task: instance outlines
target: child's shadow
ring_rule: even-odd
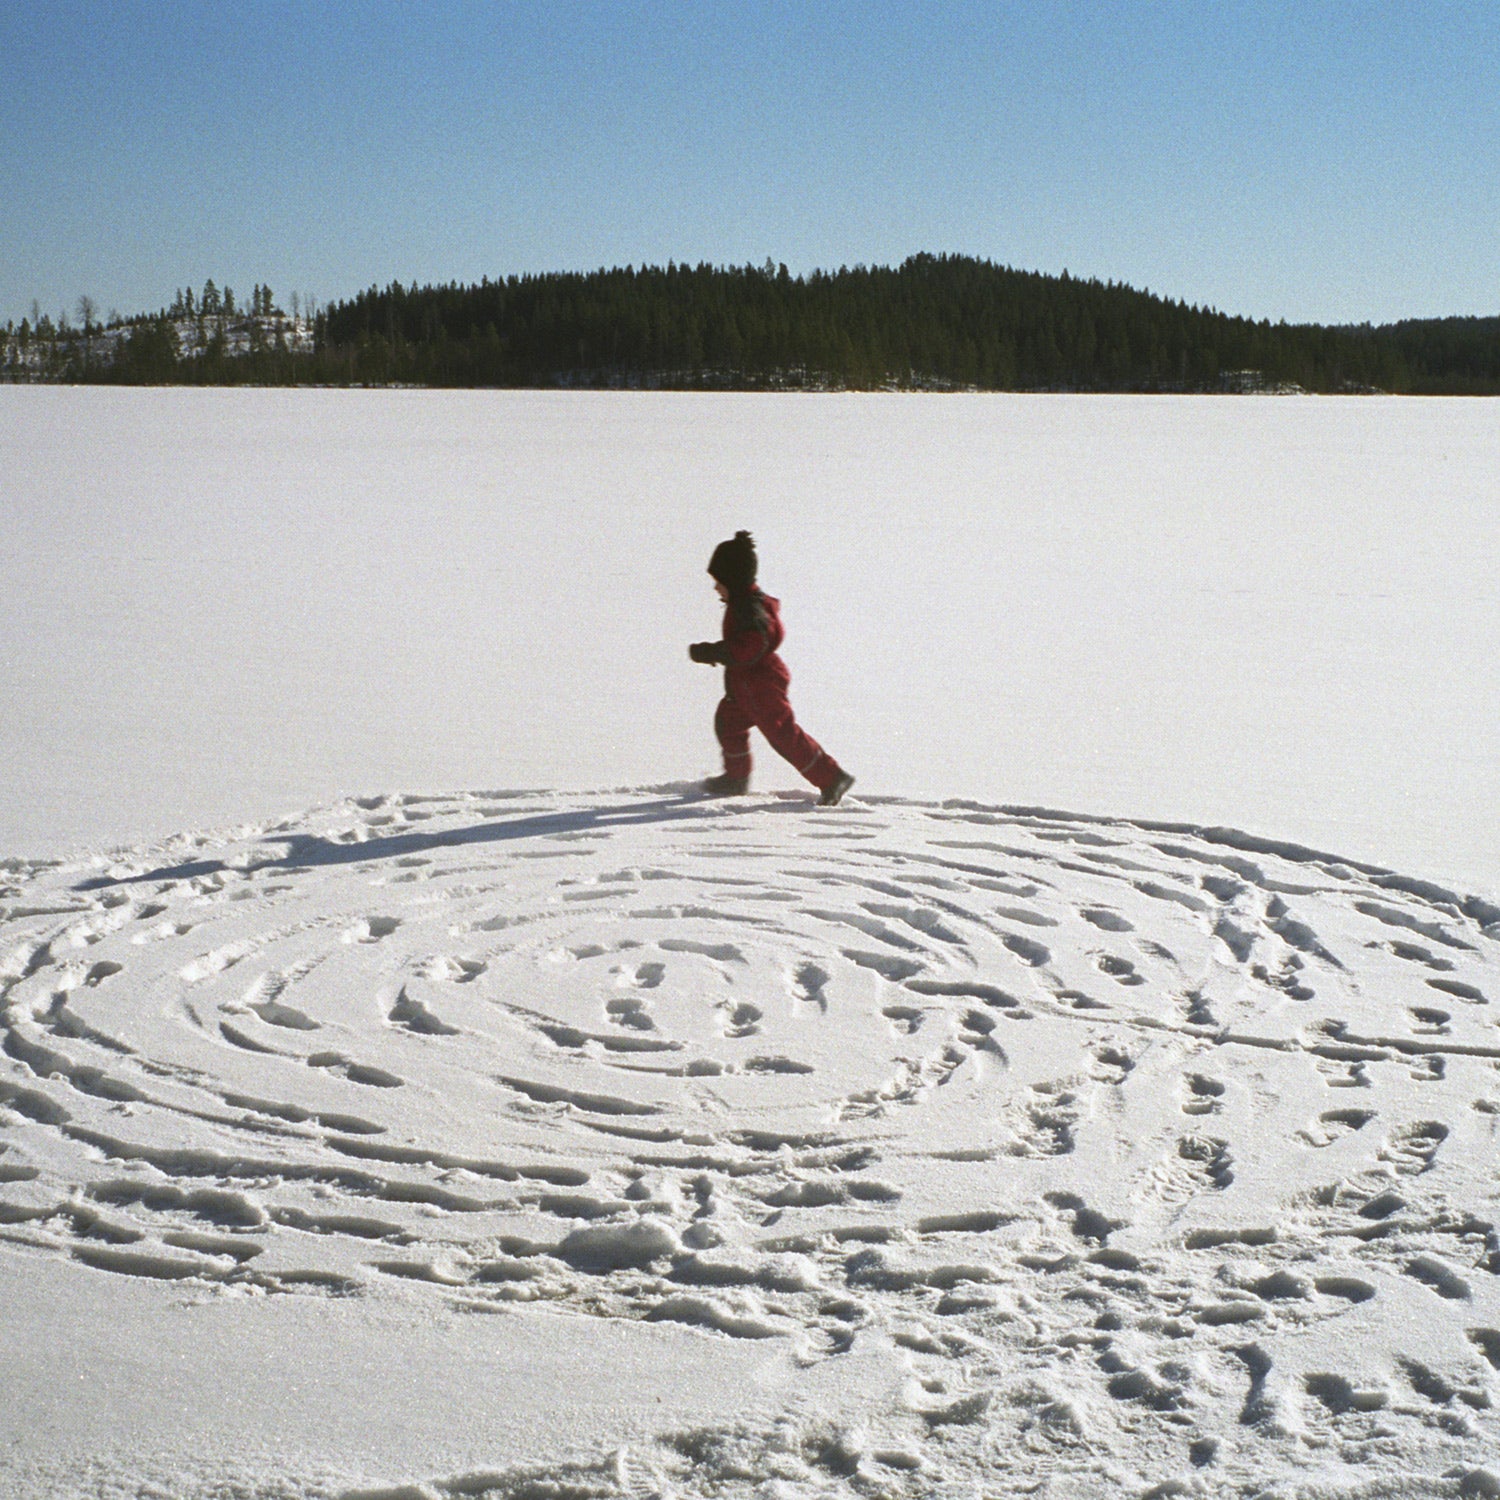
[[[76,884],[74,890],[91,891],[125,885],[196,878],[227,871],[248,875],[268,870],[306,870],[408,857],[426,852],[516,840],[573,837],[585,832],[643,824],[700,819],[730,811],[793,811],[808,804],[805,794],[774,795],[769,803],[761,797],[749,804],[705,797],[696,783],[680,783],[647,789],[656,795],[642,802],[621,805],[618,801],[557,812],[493,819],[466,827],[387,834],[351,843],[314,835],[295,833],[268,836],[263,843],[278,848],[276,854],[232,866],[221,860],[192,860],[125,877],[97,876]]]

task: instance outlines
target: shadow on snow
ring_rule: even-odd
[[[129,876],[98,876],[79,883],[73,889],[85,891],[152,882],[190,879],[228,872],[247,875],[274,869],[293,871],[394,859],[439,850],[535,838],[548,838],[637,825],[697,819],[730,811],[798,811],[808,806],[807,796],[797,793],[775,795],[769,804],[762,798],[735,806],[726,799],[709,798],[692,785],[667,796],[623,807],[617,804],[498,819],[462,828],[383,835],[352,843],[301,833],[267,835],[263,843],[282,847],[282,854],[235,865],[216,859],[191,860]],[[711,804],[721,811],[709,815],[705,804]]]

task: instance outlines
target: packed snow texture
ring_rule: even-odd
[[[0,805],[18,833],[0,868],[0,1493],[19,1496],[415,1500],[461,1496],[1500,1495],[1500,1027],[1492,804],[1471,796],[1496,754],[1470,718],[1493,699],[1486,514],[1472,464],[1495,440],[1462,403],[995,401],[66,392],[2,392],[16,505],[1,663],[21,704],[0,726],[17,772]],[[717,682],[680,648],[714,631],[706,551],[741,524],[761,535],[768,584],[787,599],[794,702],[861,781],[832,811],[762,757],[756,794],[714,802],[641,766],[699,761]],[[261,815],[324,777],[362,786],[311,811]],[[109,845],[175,818],[192,831]]]
[[[282,1442],[304,1461],[300,1493],[686,1495],[1180,1492],[1315,1493],[1447,1494],[1500,1444],[1500,1212],[1492,1173],[1500,1111],[1500,908],[1420,880],[1227,831],[878,797],[826,812],[798,793],[716,801],[670,786],[606,795],[375,796],[231,836],[193,836],[90,864],[14,865],[3,888],[0,1258],[12,1265],[71,1263],[102,1310],[122,1283],[156,1288],[166,1331],[190,1308],[235,1350],[289,1324],[278,1303],[315,1302],[338,1347],[363,1330],[374,1363],[441,1318],[485,1408],[508,1397],[529,1422],[412,1443],[402,1459],[332,1431],[321,1454],[303,1424]],[[89,1474],[169,1473],[186,1494],[196,1465],[241,1463],[198,1398],[173,1411],[174,1435],[128,1428],[104,1443],[85,1387],[92,1471],[60,1439],[8,1432],[0,1470],[66,1490]],[[639,1411],[546,1423],[623,1380],[672,1395],[645,1429]],[[376,1426],[399,1400],[388,1373],[350,1386],[341,1390]],[[11,1367],[29,1386],[57,1382],[57,1354],[33,1348]],[[717,1345],[735,1354],[684,1403],[682,1373]],[[423,1472],[420,1456],[456,1449],[481,1466]],[[653,1337],[666,1327],[690,1333],[688,1354]],[[649,1337],[622,1352],[621,1326]]]

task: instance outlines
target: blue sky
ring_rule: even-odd
[[[1493,3],[1167,0],[1156,3],[774,0],[490,0],[486,3],[193,0],[0,0],[0,320],[75,307],[81,292],[122,313],[156,308],[209,276],[245,295],[257,280],[330,300],[374,283],[443,281],[642,262],[787,263],[793,271],[898,261],[919,250],[962,252],[1027,269],[1117,280],[1235,314],[1332,322],[1500,312],[1500,21]]]

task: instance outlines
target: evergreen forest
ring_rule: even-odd
[[[967,256],[922,254],[894,267],[857,267],[793,277],[785,265],[636,267],[518,276],[466,285],[376,287],[320,309],[310,299],[287,315],[258,283],[247,307],[209,282],[200,296],[183,292],[163,311],[92,328],[81,298],[82,329],[42,322],[5,329],[0,379],[134,382],[690,389],[879,389],[1158,392],[1276,391],[1500,394],[1500,318],[1457,318],[1350,327],[1257,321],[1171,300],[1121,284],[1019,271]]]

